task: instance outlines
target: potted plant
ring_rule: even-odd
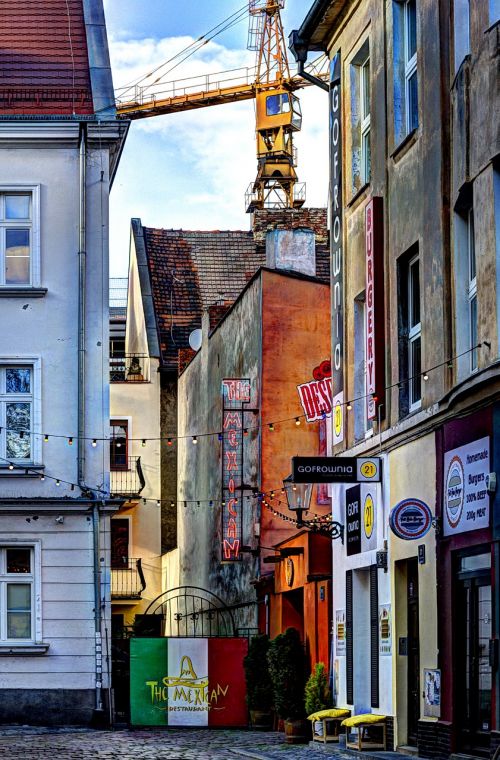
[[[267,661],[267,655],[269,647],[269,636],[260,634],[250,639],[248,653],[243,662],[246,682],[246,699],[249,710],[252,727],[258,730],[270,730],[272,726],[273,691]]]
[[[305,707],[306,715],[310,716],[314,713],[331,708],[332,704],[331,694],[328,682],[328,677],[324,663],[321,662],[316,664],[306,684],[305,691]],[[322,721],[314,721],[313,733],[321,737],[323,730],[323,725]]]
[[[306,666],[304,649],[301,641],[299,632],[293,628],[288,628],[284,633],[277,636],[270,644],[267,658],[273,687],[274,705],[279,717],[285,720],[285,739],[288,744],[303,743],[307,741],[307,725],[305,719],[304,694]]]

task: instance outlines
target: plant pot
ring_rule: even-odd
[[[285,722],[285,742],[288,744],[304,744],[309,742],[311,730],[307,720],[287,720]]]
[[[255,710],[250,710],[250,715],[251,723],[253,730],[267,731],[271,730],[273,721],[273,715],[271,711]]]

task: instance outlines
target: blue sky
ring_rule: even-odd
[[[143,120],[132,123],[111,196],[110,207],[110,267],[112,276],[122,276],[127,274],[130,219],[138,216],[146,226],[192,229],[249,229],[249,217],[244,210],[244,192],[256,174],[254,105],[251,101]],[[115,89],[154,68],[232,14],[245,6],[243,0],[219,0],[211,3],[206,0],[141,0],[104,0]],[[301,90],[303,129],[295,141],[299,151],[298,178],[307,182],[307,205],[327,205],[327,95],[316,88]],[[255,54],[246,50],[248,22],[246,18],[174,71],[167,79],[176,79],[252,65]],[[288,0],[283,15],[286,35],[301,24],[313,0]]]

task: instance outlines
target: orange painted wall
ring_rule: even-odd
[[[308,424],[302,418],[300,426],[296,426],[294,420],[276,425],[272,433],[266,423],[302,415],[303,411],[300,403],[297,386],[312,379],[312,371],[324,360],[330,358],[330,286],[298,278],[281,275],[275,271],[262,271],[262,371],[261,418],[262,422],[261,445],[261,487],[264,492],[280,488],[282,480],[291,473],[291,457],[295,455],[319,455],[319,422]],[[261,520],[261,545],[270,547],[294,534],[297,530],[295,526],[275,517],[263,505]],[[277,498],[274,503],[278,511],[289,514],[284,498],[277,490]],[[314,506],[315,490],[311,507],[319,514],[329,514],[330,508],[325,506]],[[262,572],[269,572],[269,566],[262,565]]]

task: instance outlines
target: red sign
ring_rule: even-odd
[[[243,379],[223,379],[222,384],[223,406],[222,454],[222,561],[241,561],[242,527],[243,469],[243,429],[244,405],[250,401],[250,381]]]
[[[377,402],[379,405],[384,389],[384,297],[383,270],[383,210],[381,197],[373,197],[366,206],[365,214],[366,230],[366,328],[365,332],[366,342],[365,350],[366,362],[366,369],[367,419],[374,419],[377,415]]]
[[[313,381],[297,386],[300,400],[307,422],[312,422],[332,416],[332,387],[331,364],[328,360],[326,360],[313,370]]]

